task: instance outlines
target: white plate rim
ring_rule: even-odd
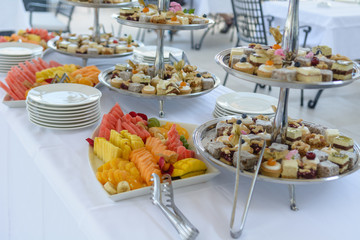
[[[58,115],[69,115],[82,114],[87,113],[87,112],[96,110],[96,109],[100,111],[100,106],[96,105],[88,109],[84,109],[73,111],[60,111],[46,110],[34,108],[30,105],[25,106],[28,108],[29,107],[32,109],[30,110],[41,112],[39,113],[45,114],[43,113]]]

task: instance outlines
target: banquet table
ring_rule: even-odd
[[[89,165],[88,154],[88,145],[85,139],[90,137],[96,126],[70,131],[50,130],[34,125],[27,120],[27,114],[25,108],[10,108],[0,103],[0,132],[3,136],[1,140],[0,163],[2,173],[6,173],[3,167],[12,168],[19,168],[18,177],[25,180],[32,175],[23,169],[18,155],[23,152],[28,162],[41,172],[44,177],[40,181],[47,181],[71,214],[77,227],[82,230],[89,239],[113,240],[118,239],[179,239],[175,230],[158,208],[151,203],[148,195],[115,202],[109,199],[98,183]],[[360,171],[339,180],[320,184],[296,186],[297,203],[300,210],[296,212],[289,210],[288,185],[257,181],[244,232],[240,239],[290,239],[294,240],[313,239],[355,239],[359,236],[358,217],[360,210]],[[229,223],[233,196],[234,174],[218,167],[221,172],[217,177],[205,183],[175,189],[175,202],[185,215],[201,231],[197,239],[231,239],[229,232]],[[212,113],[217,96],[233,91],[225,87],[221,86],[208,94],[197,98],[167,101],[165,103],[166,120],[198,124],[212,119]],[[106,114],[117,101],[125,112],[134,111],[157,117],[158,104],[157,100],[146,100],[119,94],[104,87],[100,87],[103,94],[101,101],[101,111]],[[251,180],[241,176],[240,181],[238,208],[242,209],[245,204]],[[34,203],[34,207],[44,208],[51,199],[45,199],[41,189],[35,188],[33,194],[39,197],[41,204]],[[45,60],[55,59],[62,63],[72,62],[75,60],[55,53],[45,56]],[[14,199],[15,203],[9,205],[8,212],[9,216],[21,206],[21,201]],[[61,226],[63,219],[55,216],[50,220],[57,226]],[[29,239],[27,233],[16,232],[18,239]],[[22,214],[23,218],[33,222],[34,216],[28,216],[26,209]],[[7,181],[7,191],[19,191],[12,188],[12,181]],[[9,136],[16,136],[11,145],[7,145]],[[14,222],[1,224],[9,227],[10,233]],[[49,223],[39,221],[38,223],[49,227]],[[5,75],[1,74],[0,81],[4,80]],[[5,95],[1,89],[0,99]],[[117,62],[124,62],[123,58]]]
[[[312,27],[312,29],[308,37],[307,45],[311,46],[322,45],[330,46],[333,50],[333,54],[339,54],[344,55],[352,59],[356,59],[360,58],[360,45],[357,43],[360,38],[360,4],[355,3],[328,1],[300,1],[299,10],[299,25],[308,25]],[[272,25],[277,26],[284,27],[289,3],[286,1],[265,1],[262,3],[264,15],[271,15],[275,17],[274,21]],[[303,32],[300,30],[300,43],[302,43],[304,36]],[[320,4],[325,2],[329,3],[329,8]]]

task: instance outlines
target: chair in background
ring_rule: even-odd
[[[39,12],[39,10],[50,10],[54,8],[50,5],[41,3],[31,2],[26,7],[30,13],[30,24],[32,28],[40,28],[45,29],[49,31],[55,31],[70,32],[70,25],[74,8],[75,7],[58,1],[54,12],[50,11],[43,11]],[[61,15],[67,19],[67,23],[62,21],[57,16]]]
[[[238,47],[242,45],[242,42],[249,43],[254,43],[264,45],[268,45],[267,32],[265,28],[265,18],[268,22],[269,27],[274,19],[274,16],[264,16],[261,3],[261,0],[231,0],[234,16],[234,22],[236,30],[237,36],[237,41],[235,47]],[[306,45],[308,35],[311,31],[311,26],[300,26],[299,29],[303,30],[305,34],[303,43],[301,47],[305,47]],[[308,108],[314,108],[323,90],[319,90],[314,100],[310,100],[308,104]],[[258,87],[263,88],[267,87],[264,85],[256,84],[254,90],[255,93]],[[228,77],[228,73],[227,73],[224,80],[223,84],[225,87]],[[303,90],[301,90],[301,106],[303,106]],[[271,86],[269,86],[269,90],[271,90]]]

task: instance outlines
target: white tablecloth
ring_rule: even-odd
[[[21,29],[25,29],[29,27],[29,16],[25,9],[24,5],[22,0],[0,0],[0,31],[4,31],[11,30],[17,31]]]
[[[300,25],[309,25],[313,28],[308,37],[307,45],[311,46],[322,45],[329,45],[333,50],[333,54],[339,54],[347,56],[352,59],[360,58],[360,47],[359,43],[360,35],[360,4],[328,1],[332,5],[328,8],[316,6],[321,1],[300,1],[299,18]],[[265,1],[263,4],[263,9],[264,15],[271,15],[275,17],[275,20],[272,26],[279,26],[283,28],[286,20],[289,1]],[[301,30],[300,33],[300,45],[303,41],[303,35]]]
[[[80,227],[90,239],[179,239],[175,230],[162,214],[151,202],[148,195],[118,202],[113,202],[108,198],[95,179],[88,162],[88,145],[85,139],[91,135],[96,126],[74,131],[58,131],[41,128],[30,123],[27,119],[26,109],[9,108],[0,103],[0,116],[7,124],[0,126],[0,132],[7,128],[20,139],[20,143],[26,150],[30,157],[29,161],[33,161],[56,192],[66,205]],[[256,186],[250,210],[242,239],[290,239],[294,240],[313,239],[355,239],[359,236],[358,225],[360,190],[360,171],[337,181],[297,187],[297,200],[300,211],[296,212],[290,211],[287,186],[259,181]],[[178,206],[200,231],[199,239],[230,239],[229,226],[234,178],[232,173],[222,170],[221,174],[209,182],[182,188],[175,190],[175,199]],[[166,120],[200,124],[212,118],[211,114],[217,97],[232,90],[221,87],[202,97],[165,102]],[[158,111],[158,102],[154,100],[145,100],[121,95],[103,87],[101,103],[102,112],[107,113],[115,102],[119,102],[124,112],[134,111],[156,116]],[[244,206],[251,179],[240,177],[240,209]],[[64,62],[66,59],[61,56],[51,56]],[[4,92],[0,90],[0,99],[4,97]],[[4,74],[0,78],[3,82]]]

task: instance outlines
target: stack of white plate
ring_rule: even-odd
[[[142,63],[154,64],[155,60],[156,52],[156,46],[146,46],[142,47],[134,48],[133,54],[133,58],[135,62]],[[178,59],[181,59],[183,50],[176,48],[170,47],[166,47],[165,45],[164,50],[164,62],[166,63],[170,63],[169,55],[170,53],[175,57]]]
[[[29,119],[32,123],[46,128],[66,130],[78,129],[90,126],[99,121],[100,117],[100,102],[101,92],[95,88],[80,84],[62,83],[41,86],[31,89],[28,93],[26,102]]]
[[[0,72],[7,72],[12,68],[10,67],[16,66],[20,63],[23,62],[36,58],[41,57],[43,52],[43,47],[40,46],[35,44],[16,42],[7,42],[3,43],[0,43]]]
[[[271,96],[256,93],[240,92],[235,92],[231,93],[225,94],[217,98],[215,108],[213,113],[214,117],[221,117],[231,115],[247,114],[252,115],[274,115],[275,113],[272,106],[277,107],[278,99]]]

